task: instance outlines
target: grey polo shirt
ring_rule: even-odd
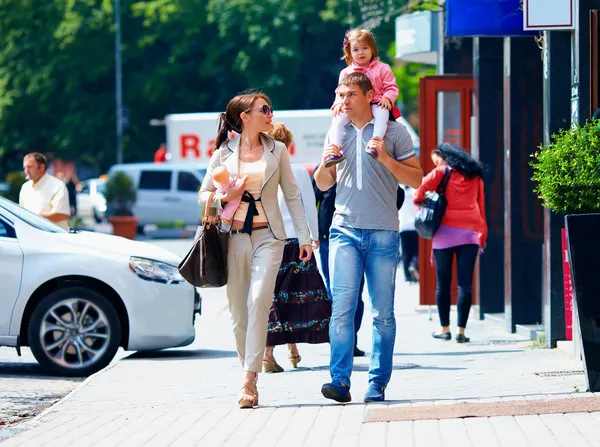
[[[373,134],[374,119],[360,129],[350,123],[345,127],[342,144],[345,160],[337,165],[337,182],[335,208],[333,224],[358,229],[399,231],[398,211],[396,205],[398,182],[391,172],[381,163],[368,155],[365,151],[367,143]],[[399,161],[405,160],[415,155],[413,144],[409,133],[403,125],[394,121],[389,121],[388,126],[384,139],[387,151],[391,157]]]

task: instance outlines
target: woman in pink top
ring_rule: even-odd
[[[393,110],[395,119],[400,115],[398,109],[394,107],[399,92],[395,77],[389,65],[379,61],[377,48],[373,34],[369,30],[357,28],[347,33],[343,42],[344,59],[348,66],[341,71],[339,80],[354,72],[363,73],[369,77],[373,86],[374,94],[372,106],[372,111],[375,120],[373,136],[384,138],[391,110]],[[334,116],[329,133],[330,142],[340,147],[345,126],[350,122],[348,118],[342,111],[342,105],[337,98],[331,108]],[[325,166],[330,167],[342,161],[345,157],[341,156],[333,156],[326,160]],[[378,153],[371,148],[367,147],[366,152],[376,158]]]

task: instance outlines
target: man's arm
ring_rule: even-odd
[[[42,212],[41,211],[40,216],[45,218],[53,222],[60,222],[68,219],[69,218],[69,214],[60,213]]]
[[[65,185],[61,184],[56,192],[50,201],[50,211],[41,211],[39,215],[53,222],[58,222],[63,221],[68,219],[70,215],[70,206],[69,202],[68,193]]]
[[[405,160],[397,161],[390,157],[387,157],[381,160],[382,164],[392,173],[399,183],[416,188],[418,188],[421,184],[423,173],[419,162],[414,154],[413,156]]]
[[[323,163],[321,163],[315,172],[314,175],[315,182],[320,191],[326,191],[335,185],[336,181],[336,165],[329,168],[324,167]]]

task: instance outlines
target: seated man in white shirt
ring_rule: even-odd
[[[24,158],[23,165],[25,174],[28,180],[21,188],[19,199],[19,205],[53,222],[67,230],[69,229],[68,220],[70,212],[70,207],[67,189],[65,184],[57,178],[52,176],[46,172],[47,166],[47,159],[42,153],[28,153]]]

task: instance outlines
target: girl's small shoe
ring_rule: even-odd
[[[449,341],[452,337],[450,332],[440,333],[433,332],[432,335],[433,338],[438,339]],[[457,336],[457,340],[458,342],[458,338]]]
[[[342,153],[338,156],[331,156],[326,159],[324,165],[327,169],[343,161],[345,158]]]
[[[365,150],[367,154],[371,156],[372,158],[377,159],[378,157],[378,153],[374,148],[368,147]]]
[[[465,343],[470,341],[470,338],[465,336],[464,334],[457,334],[456,337],[456,342],[459,343]]]

